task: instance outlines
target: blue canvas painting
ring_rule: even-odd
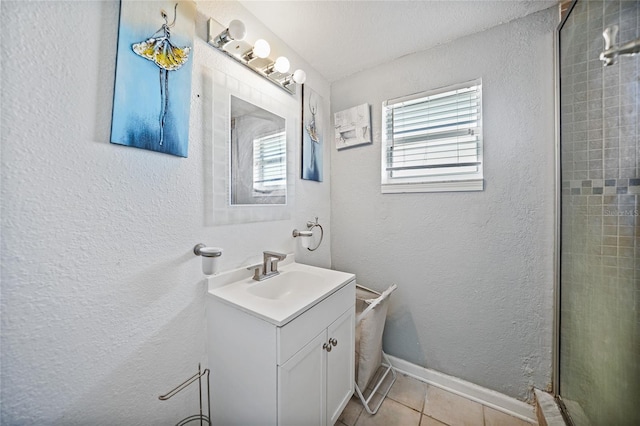
[[[322,98],[315,92],[304,85],[302,96],[303,105],[302,118],[303,125],[302,134],[302,163],[301,167],[302,175],[302,179],[317,181],[322,183],[323,177],[323,155],[322,130],[324,125],[323,102]]]
[[[195,8],[193,1],[147,1],[121,0],[120,16],[111,136],[112,143],[161,152],[187,158],[188,143]]]

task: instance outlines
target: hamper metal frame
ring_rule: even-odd
[[[359,388],[356,380],[355,387],[355,391],[366,411],[370,414],[376,414],[389,392],[397,377],[397,374],[388,357],[382,350],[381,357],[382,362],[375,374],[369,380],[364,389]],[[356,287],[379,296],[374,299],[360,299],[368,305],[362,312],[357,314],[356,321],[357,326],[370,313],[377,308],[384,306],[380,304],[388,302],[388,296],[398,287],[394,284],[381,293],[357,284]],[[380,399],[375,406],[371,406],[373,397],[378,395],[378,391],[388,376],[390,372],[392,376],[391,381],[381,395]],[[362,354],[358,348],[359,363],[363,361]],[[380,373],[380,367],[384,367],[384,371]],[[368,397],[365,395],[370,388]],[[371,387],[373,380],[376,383]],[[361,364],[357,370],[360,370]]]

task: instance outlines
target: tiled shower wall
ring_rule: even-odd
[[[614,24],[620,27],[617,44],[640,38],[640,1],[595,1],[579,0],[560,32],[561,154],[562,193],[560,371],[560,393],[576,423],[581,426],[587,419],[594,425],[640,425],[640,411],[637,406],[640,396],[640,242],[640,166],[640,55],[620,57],[614,65],[605,68],[599,58],[604,46],[602,34],[604,29]]]

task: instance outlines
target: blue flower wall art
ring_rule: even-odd
[[[195,12],[195,4],[190,1],[145,1],[123,0],[121,2],[111,136],[112,143],[156,151],[187,158],[191,89],[191,80]]]

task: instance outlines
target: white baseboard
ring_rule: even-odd
[[[480,386],[464,380],[413,364],[399,358],[388,355],[392,365],[396,370],[424,382],[502,412],[518,418],[533,424],[537,424],[534,406],[495,391]]]

